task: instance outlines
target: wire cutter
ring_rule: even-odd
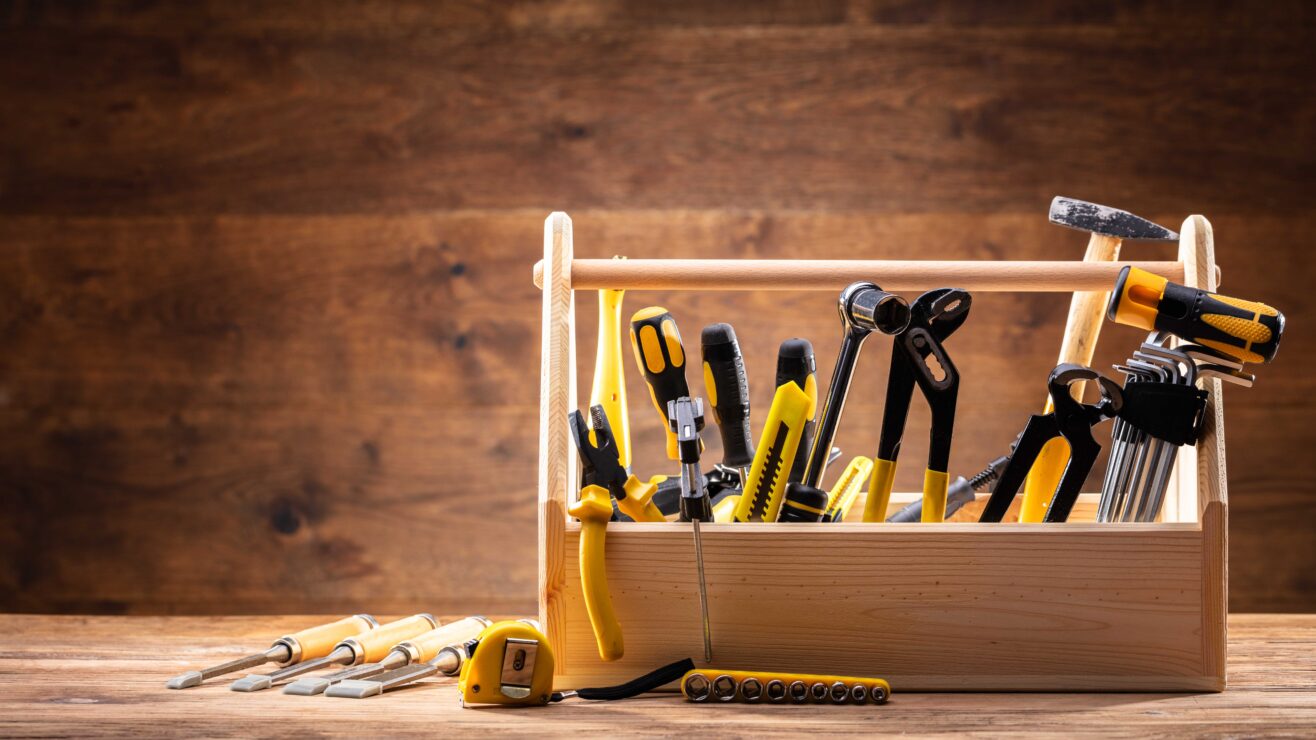
[[[1054,410],[1048,414],[1031,416],[993,490],[980,518],[979,522],[1001,522],[1043,446],[1050,440],[1061,436],[1070,446],[1070,457],[1044,518],[1046,522],[1065,522],[1078,498],[1081,488],[1102,448],[1092,435],[1092,426],[1117,415],[1123,405],[1122,390],[1116,382],[1085,366],[1067,363],[1057,366],[1048,377],[1048,389]],[[1070,384],[1095,380],[1101,393],[1100,402],[1086,405],[1070,394]]]
[[[592,485],[604,488],[617,502],[618,509],[634,521],[653,522],[667,521],[652,500],[659,484],[666,480],[666,476],[656,476],[645,483],[629,472],[621,463],[619,450],[608,419],[602,405],[593,405],[590,410],[592,430],[588,428],[581,414],[574,411],[570,417],[572,435],[580,455],[582,470],[582,489]]]
[[[925,293],[910,304],[910,324],[894,339],[880,440],[864,516],[866,522],[885,521],[898,456],[915,384],[921,390],[931,410],[930,445],[923,487],[922,522],[939,522],[944,520],[948,483],[948,467],[960,375],[941,344],[967,320],[972,300],[968,291],[955,288],[942,288]]]

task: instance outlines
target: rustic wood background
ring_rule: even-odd
[[[1045,223],[1054,193],[1116,204],[1176,227],[1191,212],[1213,220],[1226,291],[1273,302],[1291,318],[1286,346],[1252,389],[1227,391],[1231,521],[1231,606],[1238,611],[1316,609],[1313,424],[1312,228],[1316,226],[1316,84],[1312,9],[1300,2],[1087,3],[860,0],[629,3],[606,0],[521,0],[499,3],[358,0],[262,2],[0,2],[0,511],[0,610],[135,613],[406,611],[419,607],[530,610],[534,597],[538,296],[529,279],[549,209],[572,213],[580,256],[1080,258],[1086,238]],[[982,295],[950,348],[965,377],[953,470],[967,474],[1003,450],[1044,398],[1043,381],[1057,350],[1067,297]],[[629,295],[628,309],[659,301],[675,311],[691,341],[707,321],[734,322],[745,346],[759,419],[766,411],[775,345],[788,335],[812,337],[826,375],[838,342],[832,295]],[[865,350],[840,442],[849,454],[872,453],[889,350],[879,339]],[[631,376],[631,416],[643,472],[658,470],[658,422]],[[928,416],[916,401],[898,485],[917,489]],[[595,301],[580,296],[581,397],[593,362]],[[1100,363],[1118,361],[1141,337],[1132,329],[1107,327]],[[1167,258],[1172,247],[1129,244],[1126,255]]]

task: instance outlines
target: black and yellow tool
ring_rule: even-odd
[[[381,660],[399,643],[436,628],[439,623],[431,614],[421,613],[385,624],[339,641],[327,656],[299,663],[266,675],[249,675],[232,683],[229,688],[234,691],[251,692],[267,689],[276,684],[312,671],[339,665],[357,665]]]
[[[1217,294],[1171,282],[1165,278],[1131,266],[1125,266],[1119,274],[1107,308],[1107,318],[1115,322],[1151,331],[1164,331],[1223,353],[1244,363],[1267,363],[1275,358],[1285,325],[1284,314],[1265,304]]]
[[[281,637],[265,651],[197,671],[190,671],[170,679],[165,685],[171,689],[183,689],[197,686],[206,680],[230,673],[270,663],[286,666],[305,660],[311,660],[327,656],[341,640],[379,626],[374,617],[366,614],[358,614]]]
[[[748,478],[748,468],[754,459],[755,452],[750,435],[750,406],[748,382],[742,353],[731,324],[719,323],[706,326],[701,333],[701,343],[704,383],[713,417],[718,426],[723,446],[723,466],[739,471],[741,488]]]
[[[905,330],[896,336],[893,345],[880,440],[864,514],[864,522],[885,522],[898,457],[914,387],[919,387],[931,409],[930,444],[923,485],[922,522],[942,522],[945,515],[948,481],[948,469],[959,382],[959,374],[942,343],[961,326],[968,316],[972,299],[967,291],[954,288],[942,288],[927,292],[910,304],[910,320]]]
[[[290,683],[282,689],[285,694],[311,697],[325,692],[343,681],[358,681],[384,674],[403,667],[428,664],[453,646],[461,645],[476,637],[491,622],[483,617],[473,616],[451,622],[397,644],[379,661],[351,667],[323,677],[304,677]],[[440,670],[437,663],[433,671],[425,675],[432,675]]]
[[[568,507],[568,513],[582,521],[579,558],[583,595],[601,659],[608,661],[620,659],[625,654],[622,630],[612,604],[606,576],[606,530],[613,513],[612,502],[615,496],[620,509],[638,521],[665,521],[651,500],[657,484],[653,481],[643,484],[621,467],[611,434],[610,425],[602,406],[591,406],[594,442],[590,440],[591,432],[579,411],[570,413],[569,426],[580,457],[582,469],[582,486],[578,499]]]
[[[776,384],[778,388],[787,383],[793,383],[808,395],[812,400],[801,438],[788,478],[789,482],[798,482],[802,480],[807,464],[812,440],[818,393],[816,377],[816,362],[813,347],[808,340],[800,338],[793,338],[783,341],[779,348],[776,373]]]
[[[601,406],[612,425],[612,432],[621,466],[629,471],[631,464],[631,449],[626,388],[623,370],[621,342],[621,327],[624,290],[606,290],[598,290],[599,312],[598,341],[590,401],[590,406]]]
[[[852,459],[829,492],[827,508],[820,520],[826,522],[842,522],[849,513],[874,467],[873,459],[863,456],[859,456]]]
[[[637,311],[631,318],[631,341],[638,366],[647,383],[653,405],[659,414],[667,434],[667,457],[673,460],[679,459],[677,438],[669,423],[668,406],[671,402],[690,395],[685,373],[686,356],[677,323],[665,308],[654,306]]]
[[[891,694],[890,684],[884,679],[831,675],[804,674],[758,671],[741,671],[704,668],[689,671],[681,679],[681,690],[687,700],[699,703],[708,702],[852,704],[885,704]]]
[[[805,427],[814,412],[816,400],[794,382],[786,382],[777,388],[744,489],[735,509],[733,520],[740,522],[763,521],[777,521],[788,482],[788,476],[804,434]]]

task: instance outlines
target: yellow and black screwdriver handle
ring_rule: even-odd
[[[665,308],[655,306],[638,310],[631,318],[631,340],[637,363],[650,391],[650,397],[666,431],[668,459],[680,459],[676,434],[669,428],[668,403],[690,395],[685,373],[686,355],[675,319]]]
[[[1115,322],[1147,330],[1170,332],[1181,338],[1217,350],[1246,363],[1268,363],[1275,357],[1285,324],[1284,315],[1267,304],[1225,296],[1170,282],[1165,278],[1131,266],[1125,266],[1119,274],[1108,305],[1107,318]]]

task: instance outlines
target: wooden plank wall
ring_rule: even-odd
[[[535,590],[534,491],[538,296],[529,279],[549,209],[572,213],[579,256],[1080,258],[1085,237],[1046,224],[1047,202],[1057,192],[1125,207],[1174,226],[1194,211],[1213,219],[1226,291],[1273,302],[1291,318],[1286,347],[1253,389],[1227,392],[1231,519],[1231,606],[1238,611],[1316,609],[1313,424],[1316,390],[1310,230],[1316,226],[1316,85],[1312,10],[1302,2],[1083,3],[862,0],[631,3],[602,0],[518,0],[501,4],[370,0],[51,2],[0,1],[0,511],[0,610],[173,613],[447,609],[475,603],[529,611]],[[1042,399],[1068,299],[982,295],[950,348],[965,377],[953,466],[964,475],[1004,450]],[[813,338],[826,374],[838,342],[832,295],[629,295],[628,308],[659,301],[675,311],[692,341],[707,321],[732,320],[745,346],[759,419],[765,413],[776,344],[790,335]],[[889,349],[876,339],[865,353],[840,442],[849,454],[872,453]],[[637,377],[630,378],[638,467],[658,471],[659,427]],[[917,488],[928,414],[916,401],[898,486]],[[594,340],[594,301],[581,296],[581,397],[586,397]],[[1108,367],[1140,341],[1137,331],[1109,326],[1099,361]],[[1129,244],[1125,254],[1169,259],[1173,247]]]

